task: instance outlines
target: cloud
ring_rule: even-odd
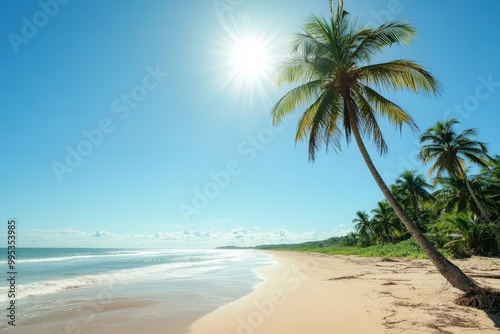
[[[278,229],[280,230],[276,230],[276,232],[275,232],[278,237],[279,235],[279,238],[284,239],[288,239],[290,235],[290,232],[286,230],[282,229]]]
[[[111,233],[109,231],[101,230],[96,230],[98,231],[94,232],[92,236],[95,237],[111,237]]]
[[[85,232],[78,231],[71,228],[66,228],[62,230],[61,229],[60,233],[65,234],[83,234],[81,233],[85,234]]]
[[[241,239],[250,237],[251,238],[253,237],[253,233],[250,231],[244,228],[239,228],[235,229],[230,232],[234,239]]]
[[[338,229],[319,233],[312,231],[298,233],[285,229],[277,229],[269,231],[264,231],[260,229],[239,227],[228,231],[208,230],[185,230],[169,232],[163,231],[119,234],[100,229],[92,233],[75,230],[71,228],[66,228],[62,230],[35,230],[19,231],[23,235],[24,247],[119,247],[142,248],[210,248],[229,245],[240,246],[254,246],[266,244],[274,244],[297,243],[318,240],[323,240],[335,236],[345,235],[352,229]]]

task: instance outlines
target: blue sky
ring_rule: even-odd
[[[339,153],[320,153],[315,164],[308,163],[306,144],[294,144],[295,117],[278,129],[270,125],[270,108],[283,92],[264,74],[250,84],[231,79],[231,44],[249,35],[265,39],[272,62],[285,54],[287,42],[311,13],[328,16],[328,1],[265,0],[122,1],[43,0],[1,3],[0,54],[3,66],[0,94],[0,150],[2,154],[0,198],[3,220],[17,218],[19,245],[27,247],[208,247],[227,244],[247,245],[320,239],[347,233],[357,210],[371,210],[382,196],[353,144]],[[499,136],[500,77],[498,31],[496,23],[500,2],[487,0],[476,6],[457,5],[456,1],[366,0],[346,0],[345,9],[376,24],[388,18],[406,18],[420,31],[414,45],[388,49],[377,61],[405,58],[416,60],[428,68],[443,83],[443,95],[436,99],[397,93],[388,95],[411,113],[422,131],[445,117],[458,117],[463,128],[478,127],[481,141],[489,143],[490,153],[500,153]],[[377,166],[388,183],[408,167],[427,173],[415,159],[418,146],[415,135],[405,128],[402,135],[384,124],[390,154],[380,159],[369,145]]]

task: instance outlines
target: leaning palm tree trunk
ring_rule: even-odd
[[[419,220],[421,215],[420,209],[419,208],[418,201],[416,196],[413,196],[412,198],[413,204],[415,215],[417,218],[417,220]]]
[[[355,120],[356,118],[354,113],[350,111],[350,120],[353,134],[359,149],[372,175],[385,197],[407,229],[430,259],[438,270],[447,280],[452,286],[464,292],[468,292],[478,287],[476,283],[434,248],[430,242],[426,238],[417,226],[408,216],[398,203],[383,180],[375,166],[365,146]]]
[[[459,166],[460,171],[465,181],[467,187],[476,205],[481,213],[481,214],[486,221],[491,222],[490,218],[489,217],[481,203],[479,201],[472,188],[465,172],[461,166]]]

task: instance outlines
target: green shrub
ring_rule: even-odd
[[[427,259],[427,257],[415,240],[413,238],[394,244],[381,244],[368,247],[344,247],[340,246],[318,247],[299,247],[286,249],[290,250],[321,253],[331,255],[355,255],[367,257],[389,257],[387,258],[400,257],[418,259]],[[448,250],[440,250],[438,250],[447,257],[453,257],[453,254]]]

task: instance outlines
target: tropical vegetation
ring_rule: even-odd
[[[344,139],[348,144],[354,140],[370,172],[385,198],[377,204],[370,214],[365,211],[357,212],[354,221],[356,231],[344,238],[361,246],[389,244],[413,238],[442,275],[456,288],[465,292],[477,306],[476,296],[497,295],[481,287],[438,251],[434,245],[474,254],[496,253],[495,222],[498,217],[498,188],[491,183],[498,175],[498,163],[487,154],[486,145],[475,140],[476,130],[470,129],[457,134],[455,130],[456,120],[441,121],[421,135],[422,150],[419,156],[424,164],[431,164],[429,175],[435,175],[433,186],[415,171],[405,171],[395,184],[389,187],[378,172],[365,145],[366,140],[373,142],[381,156],[389,151],[379,123],[382,118],[401,130],[404,124],[416,132],[418,128],[411,116],[400,106],[381,94],[386,92],[405,91],[428,95],[437,95],[440,91],[440,84],[427,69],[412,60],[397,60],[375,63],[374,59],[385,49],[394,45],[411,44],[416,34],[415,28],[405,21],[388,21],[375,28],[345,11],[341,0],[336,5],[330,0],[330,19],[312,16],[291,44],[289,54],[278,70],[279,85],[295,85],[272,108],[273,121],[276,125],[292,113],[301,111],[295,138],[296,142],[307,140],[310,160],[314,161],[319,150],[323,148],[341,151]],[[479,177],[471,177],[469,168],[476,166],[484,170]],[[477,246],[486,239],[491,240],[487,246]],[[456,198],[455,204],[450,206],[446,200]],[[444,186],[446,177],[452,182]]]
[[[390,188],[400,204],[414,220],[418,222],[418,226],[435,247],[448,250],[455,257],[466,257],[474,255],[491,256],[499,256],[500,228],[499,214],[500,206],[500,201],[498,189],[500,183],[493,170],[484,173],[478,170],[479,174],[468,176],[470,187],[466,185],[465,181],[453,176],[443,176],[436,178],[433,186],[429,185],[423,175],[414,170],[403,172]],[[357,211],[353,220],[354,232],[345,238],[350,246],[366,247],[388,243],[395,243],[412,238],[410,234],[403,229],[400,221],[386,201],[382,201],[375,204],[370,214],[365,211]],[[419,190],[424,196],[415,196],[407,190],[415,179],[421,179]],[[489,219],[484,219],[479,211],[471,194],[469,188],[473,189],[477,198],[486,211]],[[494,164],[500,163],[496,159]]]

